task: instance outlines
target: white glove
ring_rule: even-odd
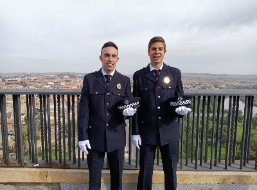
[[[176,108],[175,112],[180,115],[185,115],[190,112],[191,112],[191,109],[184,106],[179,106],[181,107]]]
[[[136,113],[137,109],[135,108],[136,109],[132,108],[127,108],[123,110],[123,115],[126,116],[132,116]]]
[[[87,153],[85,154],[89,154],[86,148],[87,146],[88,149],[92,149],[91,148],[89,141],[90,140],[86,140],[84,141],[80,141],[79,140],[78,145],[81,151]]]
[[[140,146],[141,144],[141,136],[139,135],[133,135],[131,136],[132,142],[139,150],[140,148],[139,144]]]

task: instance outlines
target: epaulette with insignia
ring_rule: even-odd
[[[117,71],[117,73],[128,78],[129,78],[129,77],[125,75],[120,73],[120,72]]]
[[[168,65],[167,66],[174,69],[178,69],[178,68]]]

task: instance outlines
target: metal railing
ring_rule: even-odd
[[[87,168],[86,155],[80,151],[77,145],[77,123],[78,107],[80,95],[80,90],[19,90],[15,89],[11,90],[6,90],[0,89],[0,105],[1,119],[2,145],[0,153],[6,166],[21,166],[34,167],[34,163],[42,167]],[[230,170],[257,171],[257,158],[256,154],[257,148],[257,131],[252,124],[252,118],[256,117],[253,112],[254,104],[254,98],[257,94],[257,90],[189,90],[184,93],[193,96],[192,103],[193,110],[183,118],[179,119],[181,136],[178,145],[178,169],[183,170]],[[127,144],[125,154],[124,169],[135,169],[139,167],[139,152],[131,142],[131,118],[127,123]],[[160,149],[158,148],[156,154],[155,169],[162,169]],[[108,168],[108,162],[105,158],[105,167]],[[242,99],[244,107],[239,105]],[[14,133],[10,132],[13,126]],[[229,109],[224,109],[226,105]],[[225,100],[228,100],[227,106]],[[13,143],[13,147],[9,145]]]

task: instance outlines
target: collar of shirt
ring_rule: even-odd
[[[101,69],[103,76],[106,75],[108,74],[102,69]],[[112,78],[116,69],[114,69],[115,70],[111,73],[110,74]]]
[[[153,70],[157,70],[150,64],[150,72]],[[161,70],[162,70],[163,67],[163,63],[162,66],[158,69]]]

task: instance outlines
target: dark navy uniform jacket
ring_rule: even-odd
[[[85,75],[81,94],[81,98],[79,106],[78,125],[78,129],[79,141],[89,140],[92,150],[104,152],[111,152],[120,149],[124,147],[126,143],[125,123],[124,116],[118,110],[117,106],[114,104],[121,100],[122,100],[126,97],[131,97],[131,91],[130,80],[128,77],[124,76],[115,70],[114,74],[108,87],[100,68],[99,71],[89,74]]]
[[[170,109],[168,99],[176,96],[184,94],[183,89],[181,78],[181,74],[180,70],[169,66],[163,63],[163,67],[160,73],[159,79],[158,81],[152,71],[151,73],[149,65],[147,67],[140,70],[134,73],[133,80],[134,81],[133,88],[133,96],[137,97],[141,97],[140,107],[135,115],[133,119],[132,130],[132,135],[140,135],[142,140],[142,144],[153,145],[163,145],[178,141],[180,137],[179,126],[176,113]]]

